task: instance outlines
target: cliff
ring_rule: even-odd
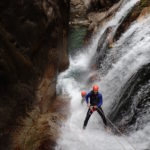
[[[55,99],[56,95],[55,89],[57,74],[67,68],[68,64],[68,60],[66,50],[66,38],[68,26],[69,14],[69,1],[60,0],[51,1],[29,0],[25,1],[3,0],[0,3],[0,96],[0,144],[0,149],[23,149],[21,143],[16,143],[16,137],[21,138],[19,135],[21,130],[23,130],[26,123],[25,120],[30,120],[31,116],[33,121],[37,121],[40,117],[35,117],[44,114],[48,113],[51,106],[51,102]],[[13,137],[15,131],[17,131],[17,136]],[[28,114],[32,114],[35,112],[33,116]],[[36,108],[39,111],[35,111]]]
[[[57,75],[68,67],[68,58],[66,50],[67,44],[67,40],[68,24],[73,25],[85,26],[89,29],[86,38],[87,40],[92,34],[96,32],[100,25],[105,24],[106,20],[111,18],[121,5],[122,0],[70,0],[53,0],[55,1],[25,0],[18,1],[10,0],[1,0],[0,5],[0,149],[11,150],[9,149],[22,150],[45,150],[54,148],[56,140],[59,135],[59,130],[61,122],[65,119],[67,114],[66,107],[68,103],[64,100],[68,97],[63,98],[56,95],[56,87]],[[149,0],[141,0],[127,16],[123,22],[121,23],[119,28],[111,41],[118,40],[121,35],[129,26],[129,25],[139,17],[138,21],[149,12],[149,8],[150,4]],[[100,48],[102,41],[98,43]],[[107,45],[110,45],[109,40]]]

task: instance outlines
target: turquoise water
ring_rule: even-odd
[[[84,39],[86,35],[87,31],[87,28],[82,26],[72,26],[74,27],[70,27],[68,37],[68,43],[67,48],[68,52],[70,55],[74,55],[81,47],[82,49],[82,47],[84,43]]]

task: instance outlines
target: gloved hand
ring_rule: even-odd
[[[93,106],[94,108],[95,110],[97,107],[97,105]]]
[[[94,108],[95,107],[91,106],[89,107],[91,112],[93,113],[94,112]]]
[[[88,107],[93,113],[93,106],[90,105],[90,103],[88,103]]]

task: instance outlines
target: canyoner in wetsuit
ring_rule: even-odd
[[[98,113],[101,117],[105,125],[106,126],[107,126],[107,122],[103,111],[101,107],[103,102],[102,98],[102,94],[99,92],[98,91],[99,87],[96,85],[94,85],[93,88],[93,90],[86,95],[86,101],[88,105],[89,108],[84,122],[83,129],[85,129],[87,125],[88,121],[90,117],[94,111],[97,111]],[[90,101],[89,103],[89,99],[90,97]]]
[[[83,102],[86,101],[86,92],[84,91],[81,92],[82,99],[81,100],[81,104],[85,103]]]

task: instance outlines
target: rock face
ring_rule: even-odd
[[[115,12],[115,8],[113,8],[108,12],[104,12],[105,11],[110,8],[110,7],[114,5],[114,3],[118,2],[119,0],[87,0],[71,0],[71,3],[70,8],[71,6],[70,13],[71,18],[70,20],[70,24],[73,25],[79,25],[88,26],[92,23],[91,22],[93,23],[93,19],[96,22],[100,22],[101,18],[105,18],[106,16],[110,16],[110,15],[113,11],[113,9],[114,9]],[[99,14],[99,12],[102,12],[102,10],[104,13]],[[93,17],[94,15],[94,19]]]
[[[70,3],[70,25],[83,25],[87,26],[88,24],[88,22],[86,14],[87,10],[87,6],[84,2],[84,0],[71,0]]]
[[[32,150],[36,149],[40,150],[51,149],[55,144],[55,138],[57,138],[57,133],[56,135],[52,132],[58,130],[53,125],[59,126],[57,121],[63,116],[62,103],[61,98],[56,98],[56,92],[55,88],[56,84],[56,80],[58,73],[64,70],[68,65],[68,59],[66,51],[66,47],[67,43],[66,39],[69,19],[70,14],[70,24],[81,25],[87,26],[91,32],[96,31],[98,25],[106,19],[113,15],[115,11],[119,8],[121,1],[117,0],[41,0],[1,0],[0,5],[0,149],[8,150],[13,149],[19,150],[24,149]],[[139,20],[149,11],[150,2],[149,0],[141,0],[120,26],[115,38],[117,39],[140,14],[141,13]],[[60,116],[54,113],[60,108]],[[99,41],[99,50],[102,46],[102,41]],[[104,37],[105,40],[108,36],[109,32]],[[49,106],[53,106],[53,111],[52,108]],[[39,140],[39,136],[42,138]]]
[[[104,23],[105,21],[106,20],[110,18],[108,17],[112,17],[116,11],[117,11],[121,4],[122,4],[123,0],[118,1],[120,2],[114,4],[114,5],[109,8],[107,9],[109,10],[103,10],[105,11],[100,10],[103,12],[90,12],[88,15],[88,19],[90,23],[89,30],[93,30],[91,31],[96,32],[99,25]]]
[[[149,83],[148,85],[150,78],[150,65],[149,63],[145,65],[144,65],[128,80],[127,84],[123,87],[122,88],[120,92],[120,96],[119,94],[116,99],[116,103],[113,107],[112,105],[112,110],[110,114],[110,117],[113,122],[117,122],[116,123],[123,131],[127,131],[132,126],[133,126],[132,131],[134,130],[138,130],[138,128],[140,128],[141,121],[143,123],[142,117],[141,120],[137,117],[141,116],[139,115],[144,116],[146,112],[146,111],[148,108],[146,107],[149,102],[149,92],[148,92],[150,88]],[[142,90],[143,90],[146,92],[142,95],[140,95],[140,91]],[[145,124],[148,122],[144,122]]]
[[[114,38],[116,40],[118,40],[120,38],[121,34],[125,32],[134,20],[135,21],[138,19],[138,22],[142,17],[143,16],[146,16],[146,11],[147,13],[149,9],[145,7],[149,7],[150,5],[150,1],[148,0],[142,0],[138,3],[137,3],[130,13],[126,16],[125,20],[124,20],[118,29]],[[140,15],[141,17],[141,18],[139,18],[139,20],[138,18]]]
[[[141,21],[145,18],[150,14],[150,5],[149,7],[145,7],[142,11],[137,20],[140,21]]]
[[[90,0],[89,5],[89,6],[88,10],[91,11],[101,11],[99,10],[104,11],[105,11],[117,2],[120,0]]]
[[[76,0],[71,0],[71,15],[72,19],[70,21],[70,25],[80,25],[87,26],[88,30],[88,32],[85,38],[85,41],[88,41],[88,38],[94,33],[96,33],[98,27],[102,25],[114,15],[114,14],[120,6],[122,4],[123,0],[99,0],[82,0],[74,1]],[[143,16],[144,15],[145,17],[145,12],[147,12],[148,12],[148,8],[146,10],[146,7],[150,7],[150,1],[148,0],[141,0],[132,10],[126,17],[122,23],[121,22],[120,26],[117,31],[114,38],[114,41],[119,39],[122,33],[123,33],[127,30],[131,23],[137,19],[139,15]],[[146,11],[142,10],[145,8],[145,10]],[[140,20],[139,18],[138,21]]]
[[[52,1],[42,0],[25,0],[18,1],[12,0],[1,0],[0,5],[0,134],[0,149],[12,149],[11,144],[12,140],[10,137],[11,133],[18,127],[15,125],[19,125],[19,118],[27,116],[27,112],[32,111],[35,104],[39,110],[41,114],[48,112],[50,105],[50,101],[55,98],[55,93],[56,77],[59,72],[65,69],[68,65],[68,60],[66,50],[66,45],[67,43],[66,39],[68,26],[69,16],[69,1],[63,0],[59,1],[59,0]]]

